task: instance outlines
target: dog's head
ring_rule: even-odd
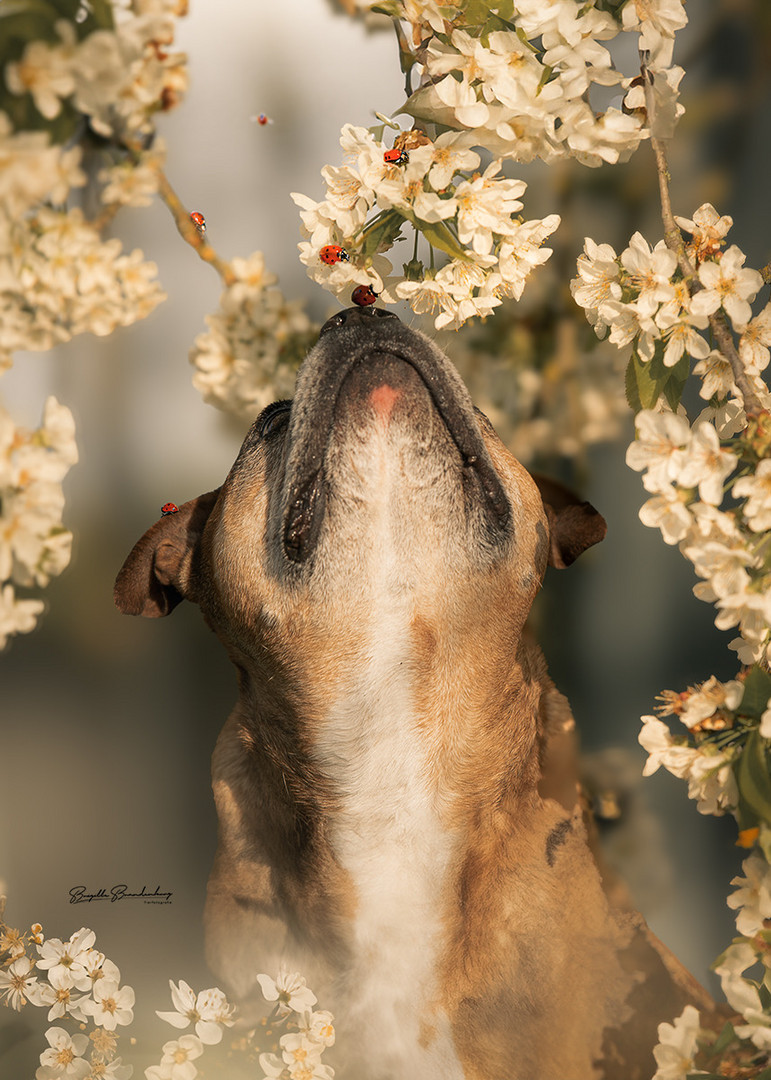
[[[134,547],[116,581],[115,598],[120,611],[152,617],[166,615],[184,598],[198,602],[209,622],[232,649],[245,657],[259,655],[274,632],[287,642],[310,618],[318,635],[377,609],[384,620],[392,609],[411,607],[429,626],[434,615],[474,630],[501,612],[509,631],[521,629],[548,562],[562,568],[605,535],[605,522],[589,504],[575,501],[557,484],[535,481],[503,446],[486,417],[474,407],[455,368],[437,346],[386,310],[345,309],[327,321],[298,375],[295,399],[269,405],[255,421],[223,486],[187,503],[152,526]]]

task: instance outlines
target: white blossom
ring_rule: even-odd
[[[16,1011],[20,1011],[27,1000],[31,1000],[34,996],[34,990],[38,978],[33,974],[34,968],[29,957],[22,955],[17,958],[6,968],[0,970],[0,999]]]
[[[698,268],[698,276],[704,288],[692,296],[691,311],[693,315],[710,316],[721,306],[729,316],[735,328],[743,329],[752,317],[750,303],[764,283],[758,271],[742,268],[746,257],[735,244],[722,253],[720,261],[703,261]]]
[[[711,717],[720,709],[734,710],[741,701],[744,693],[744,684],[734,679],[721,684],[714,676],[689,694],[679,717],[686,727],[691,728],[698,726]]]
[[[637,438],[629,447],[626,454],[626,464],[635,471],[645,471],[643,485],[647,491],[654,493],[667,491],[680,476],[685,448],[691,440],[691,430],[686,418],[668,411],[641,410],[635,418]]]
[[[730,451],[722,449],[716,429],[709,422],[697,422],[682,456],[677,483],[683,487],[698,487],[699,496],[705,502],[718,507],[722,503],[724,481],[736,467],[738,460]]]
[[[41,1067],[36,1070],[36,1080],[53,1080],[60,1077],[75,1080],[82,1080],[90,1074],[92,1068],[83,1056],[89,1045],[88,1036],[81,1034],[69,1034],[65,1029],[55,1026],[48,1029],[45,1035],[50,1047],[40,1055]]]
[[[705,202],[694,214],[692,219],[675,217],[676,223],[685,231],[692,235],[692,239],[687,245],[688,254],[698,262],[711,257],[720,250],[723,244],[725,237],[733,224],[733,219],[729,216],[720,216],[711,204]]]
[[[738,351],[746,372],[750,374],[758,374],[768,366],[770,354],[769,349],[771,345],[771,304],[767,304],[760,313],[747,324],[739,340]]]
[[[123,1026],[130,1024],[133,1019],[133,1006],[135,1002],[135,995],[133,989],[127,986],[120,988],[115,981],[105,979],[97,982],[93,988],[93,998],[83,1003],[82,1007],[85,1012],[93,1018],[93,1022],[109,1031],[114,1031],[118,1025]]]
[[[668,249],[663,241],[659,242],[653,250],[638,231],[631,238],[630,244],[621,255],[621,263],[627,275],[628,281],[636,291],[635,305],[642,314],[652,315],[658,310],[659,304],[670,299],[674,291],[670,280],[677,266],[677,258],[674,252]]]
[[[672,545],[682,540],[687,534],[692,522],[691,514],[678,493],[674,488],[669,488],[645,502],[639,512],[640,519],[647,527],[658,527],[662,533],[662,537],[667,544]]]
[[[223,1033],[221,1025],[232,1026],[233,1007],[229,1006],[223,992],[215,987],[196,994],[188,984],[181,979],[178,986],[170,979],[171,997],[176,1011],[170,1012],[155,1012],[159,1017],[177,1028],[185,1028],[194,1022],[196,1035],[204,1045],[213,1045],[222,1041]]]
[[[750,528],[755,532],[762,532],[771,529],[771,460],[765,459],[758,463],[754,474],[743,477],[737,480],[733,486],[733,493],[738,498],[746,498],[746,502],[743,507],[743,513]]]
[[[749,938],[764,929],[764,920],[771,919],[771,869],[763,855],[756,851],[743,862],[742,867],[745,876],[732,878],[731,884],[740,887],[726,899],[728,906],[737,911],[736,923],[738,933]]]
[[[200,1039],[193,1035],[183,1035],[177,1040],[169,1041],[163,1045],[163,1056],[159,1066],[151,1066],[145,1070],[145,1077],[149,1080],[192,1080],[199,1073],[194,1061],[203,1054],[204,1046]]]
[[[290,1011],[303,1012],[310,1009],[317,1003],[317,998],[306,984],[306,980],[298,973],[290,973],[283,971],[278,974],[275,980],[265,974],[258,974],[256,977],[266,1001],[277,1002],[277,1006],[279,1015],[287,1015]]]
[[[700,1028],[699,1015],[695,1007],[688,1004],[681,1015],[671,1024],[664,1022],[658,1025],[658,1044],[654,1047],[653,1052],[657,1068],[652,1080],[685,1080],[687,1075],[699,1071],[695,1068],[694,1059],[698,1046],[697,1042]]]
[[[62,44],[52,44],[41,40],[33,40],[28,42],[20,59],[7,65],[5,71],[6,86],[14,95],[29,93],[37,110],[47,119],[51,120],[58,116],[61,110],[61,101],[73,93],[75,86],[72,70],[72,63],[76,40],[74,26],[64,18],[55,23]]]

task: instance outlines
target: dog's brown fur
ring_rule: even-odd
[[[502,445],[441,351],[385,313],[351,310],[331,319],[300,373],[295,401],[256,420],[224,485],[156,523],[134,547],[115,583],[120,610],[152,617],[168,614],[183,597],[195,601],[226,646],[238,672],[239,701],[219,738],[212,762],[220,838],[207,901],[207,946],[212,968],[240,999],[253,991],[255,974],[281,962],[300,969],[338,1015],[351,1077],[487,1080],[642,1080],[652,1072],[657,1021],[677,1016],[687,1000],[708,1001],[696,983],[668,969],[640,918],[610,907],[588,840],[573,770],[572,719],[524,625],[548,562],[562,568],[605,534],[601,516],[551,483],[538,485]]]

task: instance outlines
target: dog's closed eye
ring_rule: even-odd
[[[259,438],[264,438],[276,432],[288,419],[292,402],[287,399],[272,403],[263,410],[258,419],[256,427],[256,432]]]

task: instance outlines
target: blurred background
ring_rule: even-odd
[[[103,339],[79,337],[53,354],[20,356],[0,384],[3,403],[19,423],[37,427],[46,395],[53,393],[74,412],[81,460],[67,478],[65,523],[75,535],[73,563],[44,593],[49,609],[38,631],[14,639],[0,658],[0,888],[8,894],[7,921],[21,928],[39,920],[47,936],[66,937],[85,924],[137,993],[136,1026],[156,1048],[170,1035],[153,1010],[169,1008],[168,979],[184,979],[197,989],[211,985],[202,954],[201,914],[217,834],[208,764],[215,739],[236,697],[235,678],[224,652],[192,606],[181,605],[168,620],[123,618],[112,605],[112,582],[127,553],[168,500],[178,504],[221,483],[247,429],[202,403],[192,383],[187,353],[222,291],[219,279],[182,241],[166,208],[158,200],[150,209],[121,211],[113,233],[157,262],[168,300],[145,321]],[[620,863],[649,925],[702,981],[714,988],[708,967],[733,936],[734,923],[724,900],[741,861],[732,820],[701,818],[681,782],[663,773],[642,781],[645,754],[637,743],[640,715],[652,711],[656,694],[715,676],[732,679],[738,666],[708,606],[692,597],[693,574],[686,561],[636,518],[646,494],[623,458],[634,429],[623,403],[623,358],[616,380],[617,418],[606,423],[607,438],[566,457],[569,442],[534,437],[530,465],[569,482],[605,515],[609,538],[567,572],[550,571],[534,620],[555,681],[571,700],[594,784],[613,792],[618,814],[602,826],[611,857]],[[167,174],[187,207],[204,212],[210,241],[225,259],[262,250],[288,298],[304,298],[319,322],[338,306],[308,278],[296,255],[300,224],[290,190],[322,198],[321,166],[339,161],[338,131],[345,122],[370,126],[374,109],[388,113],[404,100],[393,35],[371,31],[324,0],[198,2],[179,23],[178,47],[188,52],[191,87],[184,105],[158,123],[168,145]],[[706,200],[735,219],[731,237],[757,269],[771,259],[767,184],[771,169],[771,11],[767,0],[704,0],[689,5],[690,25],[678,35],[674,61],[687,68],[680,96],[687,109],[670,155],[675,213],[688,217]],[[518,358],[533,354],[545,378],[565,386],[565,369],[549,369],[559,352],[575,380],[592,333],[571,310],[567,287],[586,234],[621,251],[636,228],[653,244],[661,237],[651,150],[644,144],[628,165],[591,171],[575,164],[516,169],[530,185],[524,201],[527,218],[563,214],[550,265],[534,275],[521,304],[488,322],[480,349],[498,348],[494,362],[470,347],[477,330],[443,338],[476,396],[520,454],[527,450],[505,410],[516,410]],[[0,1010],[0,1073],[20,1078],[37,1066],[45,1024],[43,1014]],[[69,890],[81,884],[90,892],[120,884],[173,893],[169,906],[132,901],[70,905]],[[275,122],[262,128],[251,119],[263,111]],[[405,320],[429,330],[416,316],[402,311]]]

